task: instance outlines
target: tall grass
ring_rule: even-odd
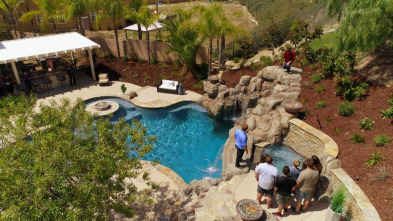
[[[337,189],[331,198],[331,206],[330,206],[332,210],[333,211],[337,213],[343,213],[344,211],[344,206],[346,199],[345,200],[346,196],[345,187],[341,186],[341,187]]]

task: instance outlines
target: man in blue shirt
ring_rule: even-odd
[[[242,159],[244,153],[245,151],[247,155],[248,153],[247,146],[247,142],[248,138],[246,132],[248,128],[248,126],[247,124],[243,124],[242,129],[240,129],[236,130],[235,135],[236,143],[235,141],[235,146],[237,149],[237,154],[235,167],[240,167],[240,164],[239,164]]]

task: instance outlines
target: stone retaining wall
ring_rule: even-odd
[[[343,169],[340,168],[336,169],[331,169],[333,186],[338,187],[344,185],[346,189],[346,193],[347,195],[346,199],[347,201],[346,206],[346,210],[351,212],[350,213],[351,220],[372,221],[377,221],[381,220],[378,213],[375,208],[361,189]]]
[[[306,158],[310,158],[313,155],[321,156],[321,153],[326,153],[336,158],[338,154],[338,147],[334,140],[319,130],[298,119],[291,119],[289,122],[289,131],[283,142],[284,145],[289,147],[302,156]]]

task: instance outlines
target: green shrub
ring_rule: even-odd
[[[374,142],[375,142],[377,146],[384,146],[391,142],[392,140],[393,139],[385,134],[381,134],[377,136],[374,140]]]
[[[386,166],[385,164],[384,166],[383,166],[379,168],[377,168],[377,172],[378,171],[374,177],[374,180],[377,181],[383,181],[387,179],[389,176],[390,178],[390,174],[387,167]]]
[[[301,60],[301,65],[304,67],[308,65],[309,63],[307,59],[305,58]]]
[[[128,57],[125,55],[122,57],[123,62],[124,61],[129,61]]]
[[[138,62],[143,63],[145,62],[145,59],[141,57],[139,57],[138,60]]]
[[[325,88],[323,84],[318,86],[315,88],[315,89],[318,94],[320,94],[324,92],[325,92]]]
[[[157,60],[153,57],[152,56],[151,62],[152,64],[156,64],[157,62]]]
[[[309,101],[305,98],[303,98],[301,102],[303,104],[305,104]]]
[[[311,110],[307,108],[305,108],[304,112],[305,116],[309,116],[311,114]]]
[[[393,106],[393,98],[389,98],[388,101],[389,105]]]
[[[234,63],[239,63],[240,61],[241,60],[237,57],[234,57],[233,60]]]
[[[330,200],[331,205],[330,206],[333,212],[338,213],[343,213],[344,211],[344,205],[346,200],[346,196],[345,187],[341,186],[340,188],[335,191]]]
[[[272,59],[268,56],[261,56],[260,59],[261,62],[267,66],[271,66],[273,63]]]
[[[384,119],[387,118],[392,119],[393,117],[393,107],[388,108],[387,110],[383,110],[382,109],[381,114]]]
[[[338,134],[342,132],[343,131],[339,128],[335,128],[333,132],[334,134]]]
[[[327,106],[327,102],[325,101],[318,101],[316,105],[317,108],[320,109],[321,109]]]
[[[364,143],[365,141],[364,137],[360,134],[356,133],[351,137],[351,138],[350,140],[355,143]]]
[[[250,68],[252,71],[256,71],[258,68],[258,66],[253,62],[251,62],[250,67]]]
[[[374,167],[377,164],[381,162],[383,158],[383,157],[379,150],[378,152],[377,152],[370,154],[369,159],[366,161],[365,166],[365,167],[370,168]]]
[[[342,116],[351,116],[354,112],[355,114],[355,108],[354,110],[353,104],[347,101],[344,102],[339,104],[338,109],[339,114]]]
[[[323,75],[319,74],[321,73],[317,73],[315,74],[311,77],[311,81],[315,84],[319,83],[323,78]]]
[[[108,58],[113,59],[111,60],[115,59],[115,57],[113,53],[109,53],[108,56]]]
[[[330,117],[326,117],[325,120],[325,122],[331,122],[332,119]]]
[[[367,89],[369,86],[368,84],[363,82],[359,83],[354,83],[351,79],[350,77],[346,76],[345,77],[337,78],[335,86],[336,89],[336,93],[344,98],[344,100],[348,100],[351,101],[358,97],[365,96],[367,93]]]
[[[315,64],[311,64],[310,67],[312,70],[316,70],[317,69],[317,65]]]
[[[366,118],[359,121],[359,123],[360,127],[365,130],[372,130],[372,129],[374,122],[374,121],[368,118]]]
[[[123,85],[122,83],[121,88],[121,90],[123,94],[126,92],[127,88],[124,83]]]

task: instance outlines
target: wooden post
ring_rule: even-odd
[[[126,39],[128,39],[127,32],[127,31],[128,30],[124,29],[126,37]]]
[[[96,81],[96,76],[95,72],[93,59],[92,56],[92,50],[90,49],[86,50],[88,51],[89,58],[91,70],[92,76],[94,81]]]
[[[17,84],[20,84],[21,83],[16,67],[15,62],[11,62],[11,64],[14,74],[15,78],[17,82]]]

